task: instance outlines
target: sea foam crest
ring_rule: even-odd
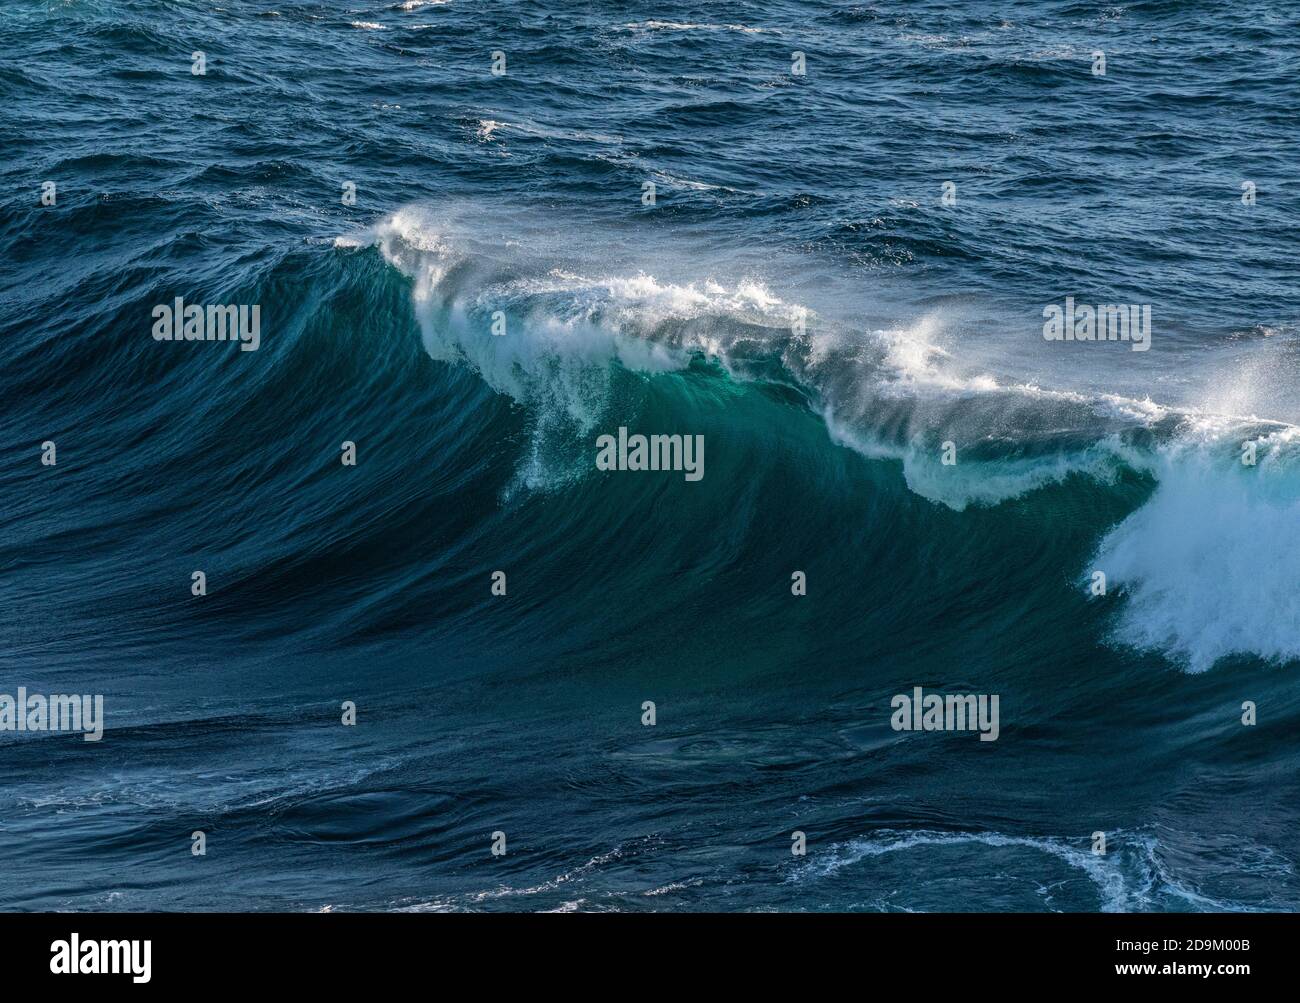
[[[374,242],[388,261],[413,279],[413,302],[426,350],[436,360],[461,362],[473,368],[493,389],[518,401],[562,409],[584,433],[592,428],[606,406],[613,362],[635,373],[658,374],[684,369],[696,353],[726,359],[735,331],[705,323],[684,327],[684,322],[723,318],[762,324],[789,323],[795,311],[758,282],[744,280],[727,286],[707,280],[681,284],[663,281],[650,274],[594,276],[554,267],[538,270],[521,261],[475,253],[455,231],[444,231],[419,210],[403,210],[377,225],[368,235],[339,238],[339,247]],[[494,334],[494,324],[504,324],[505,336]]]

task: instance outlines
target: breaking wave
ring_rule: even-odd
[[[521,480],[530,489],[572,483],[592,470],[587,444],[595,431],[650,388],[683,402],[722,379],[735,386],[788,386],[824,423],[828,442],[897,468],[911,494],[957,512],[1004,505],[1052,487],[1086,482],[1104,488],[1135,479],[1149,488],[1145,500],[1116,523],[1096,525],[1096,554],[1090,565],[1067,570],[1087,591],[1100,570],[1120,600],[1108,641],[1161,654],[1190,671],[1202,671],[1230,655],[1252,655],[1279,663],[1300,658],[1300,620],[1293,607],[1300,590],[1300,428],[1275,420],[1219,414],[1111,393],[1089,393],[1018,382],[983,366],[969,366],[946,340],[940,311],[888,328],[859,327],[841,317],[831,318],[751,275],[721,275],[696,267],[694,279],[668,279],[639,267],[610,271],[608,245],[594,239],[586,254],[520,233],[501,241],[493,228],[412,206],[336,243],[340,248],[374,247],[408,279],[425,350],[434,360],[466,366],[497,392],[530,410],[535,420]]]

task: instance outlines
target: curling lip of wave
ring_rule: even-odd
[[[691,353],[701,353],[722,363],[734,375],[744,375],[744,363],[755,350],[779,352],[792,377],[821,400],[827,384],[820,375],[850,369],[858,395],[920,400],[1004,394],[1088,412],[1094,416],[1148,428],[1174,418],[1206,442],[1293,428],[1289,423],[1264,418],[1197,411],[1111,393],[1088,393],[1003,381],[989,373],[968,373],[939,342],[941,314],[930,313],[909,326],[868,332],[867,340],[873,352],[864,358],[861,331],[830,330],[795,338],[789,332],[797,317],[817,318],[817,313],[776,296],[762,282],[745,278],[727,286],[710,278],[677,285],[646,273],[592,277],[567,266],[504,272],[471,267],[478,257],[455,227],[440,223],[424,208],[408,206],[363,231],[334,238],[337,248],[378,246],[386,260],[414,280],[416,305],[437,304],[463,319],[477,311],[512,310],[526,320],[521,338],[541,338],[549,358],[571,353],[592,363],[617,359],[635,370],[638,359],[653,359],[649,372],[685,367]],[[460,331],[453,343],[441,343],[441,351],[474,364],[485,353],[465,343],[476,331]],[[863,442],[860,429],[845,441],[859,449],[886,448]],[[592,354],[592,337],[608,342],[608,352]],[[679,322],[712,320],[683,332]],[[829,413],[843,415],[842,402],[834,402]],[[905,450],[896,449],[891,455],[902,459]]]

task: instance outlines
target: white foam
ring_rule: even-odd
[[[678,188],[697,191],[725,191],[731,193],[752,195],[756,193],[746,191],[725,185],[709,183],[679,176],[660,170],[651,170],[651,175],[657,184],[671,188]]]
[[[648,20],[646,21],[629,23],[622,26],[623,30],[634,31],[727,31],[752,34],[765,33],[779,33],[774,30],[736,24],[715,24]]]
[[[490,140],[498,130],[505,130],[538,138],[560,140],[570,142],[582,142],[612,145],[623,144],[623,138],[619,135],[556,127],[525,119],[512,122],[506,122],[493,119],[481,119],[478,124],[477,134],[480,139]]]
[[[923,387],[980,392],[1000,389],[997,382],[991,375],[983,374],[961,376],[952,367],[953,355],[936,341],[943,324],[942,314],[931,312],[909,327],[890,329],[876,332],[876,337],[885,347],[885,361],[893,371],[897,380],[912,387]]]
[[[1300,429],[1287,428],[1257,439],[1258,465],[1251,467],[1240,463],[1242,433],[1229,423],[1195,423],[1183,437],[1160,448],[1153,462],[1158,483],[1151,499],[1105,536],[1089,570],[1104,570],[1111,588],[1122,588],[1125,602],[1115,630],[1115,640],[1140,650],[1159,651],[1194,672],[1205,671],[1221,658],[1248,653],[1279,662],[1300,659],[1300,459]]]
[[[388,261],[412,278],[413,307],[429,357],[470,367],[495,391],[530,407],[533,431],[517,475],[520,487],[546,491],[568,483],[591,468],[591,455],[575,453],[574,439],[586,439],[606,413],[619,369],[654,376],[685,369],[696,352],[725,358],[730,342],[727,332],[703,328],[670,336],[657,334],[659,326],[707,317],[748,318],[760,323],[789,315],[792,308],[755,281],[671,283],[645,273],[630,275],[586,275],[557,268],[538,274],[535,269],[497,266],[471,249],[476,238],[416,207],[397,212],[367,232],[338,238],[339,247],[375,243]],[[505,336],[492,333],[499,316],[504,316]]]
[[[759,323],[791,317],[793,309],[756,281],[741,281],[728,286],[706,280],[682,284],[664,282],[650,274],[591,276],[554,268],[541,275],[504,278],[478,274],[469,282],[457,268],[477,266],[475,261],[459,249],[464,241],[453,231],[447,233],[422,210],[408,209],[396,213],[366,234],[337,238],[341,247],[369,241],[378,245],[386,259],[414,280],[413,298],[426,349],[433,358],[468,363],[496,390],[524,403],[545,400],[563,407],[584,431],[592,427],[603,406],[610,364],[616,361],[626,369],[649,374],[679,370],[688,365],[693,352],[726,355],[724,339],[701,333],[673,341],[652,337],[657,326],[706,316],[747,317]],[[509,334],[503,337],[492,334],[493,314],[503,312]]]
[[[1086,838],[1020,836],[993,832],[964,833],[929,830],[881,830],[865,837],[832,845],[824,851],[812,856],[791,872],[791,880],[803,882],[826,879],[873,857],[940,846],[980,846],[1021,849],[1053,857],[1079,872],[1097,888],[1102,912],[1142,911],[1160,904],[1160,898],[1184,908],[1204,911],[1249,910],[1249,906],[1215,901],[1174,878],[1165,868],[1158,853],[1159,843],[1149,832],[1115,831],[1109,834],[1110,851],[1106,854],[1094,854]]]

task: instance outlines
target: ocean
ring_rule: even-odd
[[[463,911],[1296,911],[1300,901],[1300,273],[1296,252],[1300,10],[1293,2],[663,2],[13,0],[0,29],[0,864],[0,910]],[[924,718],[911,702],[980,696],[997,729]],[[56,695],[85,695],[80,731],[54,710]]]

